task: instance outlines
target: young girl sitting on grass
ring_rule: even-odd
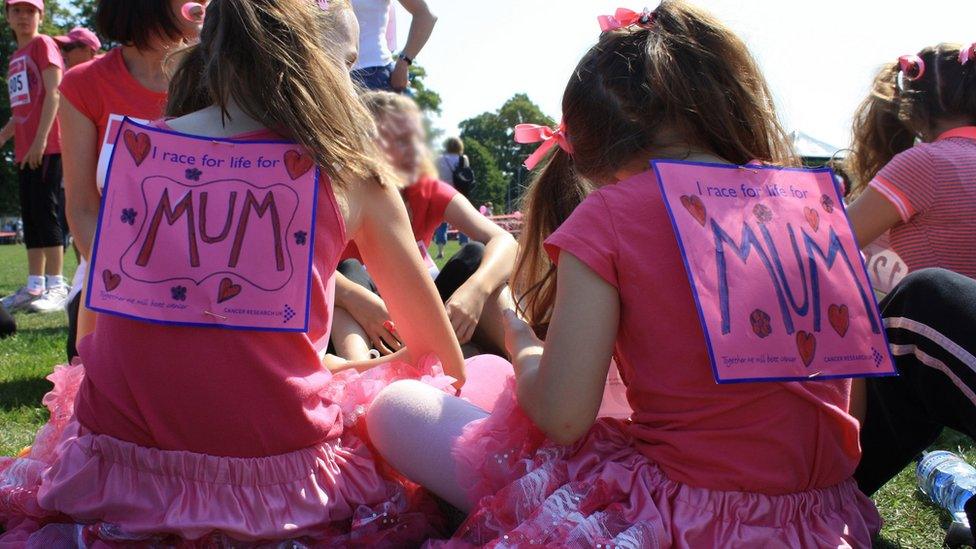
[[[410,98],[389,92],[369,92],[363,97],[378,126],[380,147],[406,186],[400,191],[408,210],[414,237],[435,278],[435,283],[459,342],[463,345],[473,341],[485,351],[500,353],[504,345],[500,311],[510,302],[503,292],[514,265],[518,245],[512,236],[477,211],[466,197],[433,175],[426,145],[426,133],[419,108]],[[385,354],[402,348],[395,331],[397,327],[391,325],[384,300],[374,292],[367,261],[364,269],[354,245],[344,253],[337,284],[336,322],[332,340],[339,355],[353,360],[368,358],[371,347]],[[467,244],[438,272],[427,251],[435,230],[445,221],[470,236],[473,241]]]
[[[522,297],[527,324],[509,312],[506,341],[516,369],[515,383],[490,413],[411,381],[396,382],[379,394],[366,418],[375,447],[400,471],[471,514],[454,539],[457,545],[627,547],[868,547],[881,524],[876,509],[850,478],[860,458],[857,421],[848,414],[849,380],[716,384],[690,284],[660,190],[640,177],[658,157],[741,165],[754,160],[790,166],[797,162],[777,119],[766,83],[743,42],[712,16],[683,2],[665,0],[653,13],[619,12],[576,68],[563,97],[563,129],[553,131],[557,146],[529,192],[523,242],[514,290]],[[597,417],[611,355],[615,354],[633,411],[630,422]],[[544,344],[533,328],[549,327]],[[599,188],[586,197],[589,181]]]

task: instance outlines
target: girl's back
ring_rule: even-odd
[[[614,287],[620,294],[620,325],[614,349],[634,414],[629,429],[642,453],[661,466],[668,477],[685,484],[719,490],[759,492],[769,494],[791,493],[835,485],[853,474],[859,455],[856,421],[847,414],[850,381],[720,384],[715,383],[699,318],[673,229],[651,171],[599,189],[590,195],[545,243],[552,256],[560,249],[573,254]]]

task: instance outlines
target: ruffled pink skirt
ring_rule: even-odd
[[[295,546],[415,546],[434,533],[439,514],[435,505],[423,492],[387,470],[355,432],[361,429],[363,412],[381,388],[398,379],[420,379],[436,387],[447,388],[452,381],[430,360],[419,368],[397,363],[360,374],[351,371],[338,374],[323,396],[341,404],[347,429],[342,437],[290,453],[258,458],[236,458],[148,448],[86,430],[73,416],[74,401],[85,372],[80,364],[58,367],[48,378],[56,386],[42,401],[51,411],[51,419],[38,433],[34,444],[15,458],[0,458],[0,521],[8,530],[0,538],[0,546],[33,547],[113,545],[194,546],[256,545],[287,540]]]
[[[557,446],[547,441],[517,406],[512,389],[497,403],[493,414],[468,426],[456,444],[455,454],[471,481],[466,488],[478,504],[452,540],[430,544],[436,547],[518,547],[539,546],[617,548],[808,547],[870,547],[881,521],[873,502],[860,492],[852,479],[832,487],[779,496],[755,493],[718,491],[688,486],[668,479],[657,465],[635,449],[635,442],[626,432],[622,421],[609,418],[600,418],[585,438],[572,446]]]

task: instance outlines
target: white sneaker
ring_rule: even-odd
[[[42,313],[46,313],[60,311],[65,309],[70,288],[66,285],[59,285],[45,291],[42,297],[29,304],[29,310],[33,312]]]
[[[43,292],[35,293],[28,291],[27,287],[23,286],[14,293],[7,296],[0,300],[0,305],[9,313],[19,310],[24,309],[30,305],[35,301],[42,298]]]

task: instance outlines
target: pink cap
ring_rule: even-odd
[[[6,0],[6,6],[10,6],[16,4],[27,4],[35,7],[39,10],[43,12],[45,9],[44,5],[43,0]]]
[[[74,28],[65,35],[54,37],[54,40],[63,45],[74,43],[80,43],[85,45],[96,51],[102,48],[99,38],[90,30],[80,26]]]

